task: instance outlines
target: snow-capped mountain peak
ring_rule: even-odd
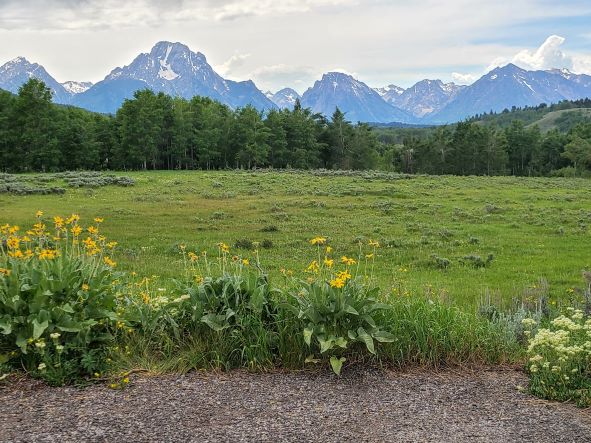
[[[162,41],[155,44],[149,53],[141,53],[128,65],[114,69],[103,81],[98,83],[84,93],[77,95],[74,101],[79,106],[107,113],[115,112],[124,100],[131,97],[136,89],[147,89],[189,99],[195,96],[203,96],[212,98],[228,105],[233,108],[245,106],[251,104],[261,110],[276,107],[251,81],[237,82],[225,79],[215,72],[202,53],[191,51],[185,44]]]
[[[385,102],[375,90],[350,75],[339,72],[328,72],[303,94],[301,102],[303,107],[311,108],[312,112],[331,116],[337,107],[346,114],[346,118],[354,122],[360,121],[371,122],[409,122],[414,119],[405,112]]]
[[[93,86],[93,82],[85,82],[69,81],[65,82],[61,84],[67,92],[73,95],[82,93],[89,89]]]
[[[18,92],[19,88],[31,78],[36,78],[44,82],[47,87],[51,89],[54,101],[58,103],[66,104],[70,102],[71,94],[47,72],[44,67],[36,63],[32,63],[24,57],[18,57],[0,66],[0,88],[7,90],[14,93]]]
[[[378,88],[374,88],[374,89],[379,95],[383,97],[388,94],[390,94],[401,95],[405,90],[405,89],[393,84],[391,84],[384,87]]]
[[[294,90],[290,88],[284,88],[275,93],[267,92],[266,94],[268,98],[272,101],[280,108],[293,109],[297,100],[301,98],[299,94]]]

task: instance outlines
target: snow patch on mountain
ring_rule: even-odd
[[[90,82],[65,81],[67,82],[61,83],[61,84],[67,92],[73,95],[82,93],[86,91],[92,87],[94,83]]]

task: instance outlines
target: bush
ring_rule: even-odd
[[[118,321],[114,284],[117,275],[111,270],[115,263],[105,253],[113,244],[99,236],[98,223],[88,228],[91,232],[82,241],[82,229],[76,214],[65,220],[59,217],[55,217],[55,230],[48,232],[38,212],[38,221],[26,234],[21,236],[17,227],[5,225],[1,228],[0,285],[0,356],[3,361],[17,367],[23,367],[32,374],[42,378],[53,384],[61,384],[102,373],[106,368],[109,349],[113,341],[112,331]]]
[[[566,315],[561,315],[551,321],[547,327],[536,329],[538,325],[534,319],[523,319],[528,334],[532,335],[527,350],[529,361],[527,369],[530,375],[530,390],[533,394],[543,398],[562,401],[574,400],[580,406],[591,406],[591,319],[585,319],[583,311],[569,308]]]

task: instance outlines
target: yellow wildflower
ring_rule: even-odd
[[[327,257],[325,257],[324,262],[325,266],[329,267],[327,268],[332,268],[334,264],[334,260]]]
[[[351,279],[352,277],[352,275],[346,270],[337,273],[337,279],[346,280]]]
[[[72,224],[76,223],[80,220],[80,216],[76,214],[72,214],[66,221],[66,224]]]
[[[47,259],[45,260],[50,260],[54,259],[58,256],[58,252],[57,250],[49,249],[42,249],[39,253],[38,257],[40,260]]]
[[[316,237],[312,239],[311,238],[310,243],[313,245],[324,245],[326,242],[326,238],[322,237]]]
[[[106,255],[103,259],[104,263],[108,266],[113,268],[116,267],[116,262],[112,260],[112,259],[107,256]]]
[[[19,237],[15,236],[10,236],[6,241],[7,247],[10,249],[18,249],[21,241]]]
[[[250,263],[248,259],[244,259],[243,258],[242,263],[244,266],[248,266]]]
[[[23,258],[23,252],[19,249],[12,251],[8,251],[8,256],[12,257],[13,258]]]
[[[353,265],[357,263],[355,259],[346,257],[347,256],[342,256],[340,261],[348,266],[349,266]]]
[[[330,286],[336,288],[340,288],[344,287],[346,280],[338,278],[337,278],[330,281]]]
[[[97,217],[95,218],[94,219],[95,222],[100,224],[101,223],[105,220],[102,218]]]
[[[43,211],[38,210],[35,215],[36,215],[37,218],[39,218],[43,216]]]
[[[317,273],[319,269],[319,265],[317,261],[315,260],[313,260],[308,266],[306,270],[308,272],[312,272]]]

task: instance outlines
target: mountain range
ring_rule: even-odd
[[[441,124],[459,121],[473,115],[491,111],[500,112],[507,108],[528,106],[591,97],[591,76],[574,74],[566,70],[528,71],[511,64],[494,69],[469,86],[426,79],[406,89],[395,85],[375,89],[350,75],[338,72],[328,72],[301,95],[291,88],[285,88],[275,93],[264,93],[251,81],[236,81],[225,79],[213,70],[203,53],[191,51],[184,43],[159,42],[147,53],[140,54],[127,66],[114,68],[103,80],[96,83],[69,81],[60,83],[40,65],[19,56],[0,67],[0,88],[16,93],[19,87],[32,77],[40,79],[52,90],[54,102],[81,107],[95,112],[115,113],[124,100],[132,97],[136,90],[147,89],[189,99],[197,95],[210,97],[235,109],[249,104],[262,111],[280,108],[292,109],[298,99],[302,106],[330,117],[338,106],[350,121],[382,123],[397,122],[411,124]]]

